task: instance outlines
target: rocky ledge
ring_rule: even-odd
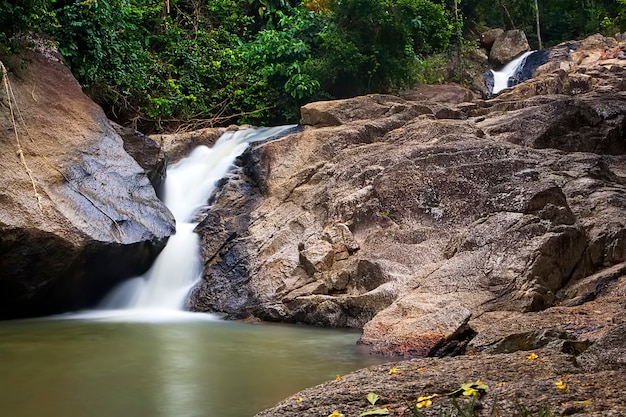
[[[467,379],[482,378],[491,386],[518,387],[497,397],[515,399],[525,389],[536,398],[560,375],[586,373],[580,354],[593,342],[600,343],[605,333],[622,342],[623,289],[626,255],[626,111],[625,60],[615,58],[626,44],[596,35],[569,48],[558,46],[534,78],[490,100],[475,99],[466,89],[442,86],[442,102],[431,86],[424,94],[376,95],[309,104],[302,109],[304,131],[251,149],[216,199],[212,213],[198,226],[204,242],[205,275],[190,301],[192,310],[219,312],[230,318],[254,317],[264,320],[306,323],[323,326],[364,328],[361,341],[376,353],[404,357],[470,355],[441,362],[406,362],[396,366],[404,371],[383,394],[381,378],[388,378],[383,368],[374,368],[301,394],[303,398],[318,394],[319,401],[293,403],[289,400],[263,415],[328,415],[340,404],[352,404],[344,410],[363,411],[364,390],[377,390],[393,408],[422,394],[446,392]],[[525,350],[543,349],[540,376],[516,370],[528,367]],[[438,381],[418,378],[417,367],[441,369]],[[611,367],[608,374],[595,373],[596,388],[602,379],[619,374]],[[599,404],[580,413],[603,413]],[[487,366],[491,360],[500,363],[498,373]],[[579,397],[573,387],[564,403]],[[543,381],[531,388],[533,378]]]
[[[9,72],[2,77],[2,90],[0,94],[0,167],[2,174],[0,181],[0,319],[46,314],[91,306],[109,289],[120,280],[145,271],[159,252],[174,229],[173,217],[158,199],[147,173],[157,186],[163,166],[163,155],[150,139],[138,136],[127,142],[128,151],[143,155],[145,170],[125,151],[123,141],[108,121],[103,111],[84,94],[56,51],[42,44],[38,49],[14,57],[1,57]]]

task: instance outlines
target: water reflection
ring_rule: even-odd
[[[55,417],[190,417],[216,415],[223,417],[248,417],[301,389],[382,360],[367,354],[355,345],[359,333],[296,326],[250,325],[212,320],[136,321],[86,319],[81,318],[73,320],[38,320],[0,323],[0,406],[4,415],[16,417],[42,416]]]

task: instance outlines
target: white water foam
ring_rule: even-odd
[[[491,70],[494,78],[494,84],[492,94],[497,94],[503,90],[509,87],[508,83],[510,78],[517,72],[520,67],[524,65],[526,58],[535,51],[530,51],[523,54],[522,55],[506,64],[503,68],[498,71]]]
[[[205,205],[215,190],[217,182],[227,174],[236,158],[243,153],[250,143],[271,138],[295,127],[295,125],[270,128],[248,129],[225,133],[212,148],[200,145],[186,158],[168,168],[164,192],[164,202],[176,219],[176,234],[172,236],[149,270],[142,276],[133,278],[120,284],[104,298],[99,307],[102,312],[121,309],[128,315],[142,317],[162,316],[164,312],[182,311],[188,291],[201,279],[202,265],[200,257],[200,238],[194,231],[198,223],[193,219],[196,212]]]

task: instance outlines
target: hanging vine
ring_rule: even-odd
[[[0,60],[0,70],[3,84],[7,97],[11,120],[13,127],[13,131],[15,135],[16,144],[17,148],[16,153],[27,174],[30,179],[39,210],[43,213],[43,209],[42,200],[37,188],[36,182],[32,171],[27,164],[24,154],[19,135],[16,121],[14,108],[17,104],[12,88],[8,79],[8,73],[4,64]]]

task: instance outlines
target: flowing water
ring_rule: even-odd
[[[292,127],[255,130],[250,129],[226,134],[213,148],[199,147],[187,158],[168,169],[165,191],[165,203],[175,216],[177,231],[147,273],[123,283],[104,299],[100,310],[44,319],[0,322],[0,415],[14,417],[198,417],[206,416],[249,417],[299,390],[382,360],[365,352],[356,344],[359,334],[353,331],[324,330],[302,326],[254,325],[221,321],[212,315],[181,311],[187,292],[200,277],[199,240],[193,230],[196,225],[195,215],[206,203],[218,180],[226,174],[235,159],[252,142],[284,133]]]
[[[494,78],[494,84],[492,92],[494,95],[511,86],[509,81],[525,63],[527,57],[536,51],[531,51],[523,54],[517,58],[509,62],[502,68],[498,71],[490,70],[493,74]]]
[[[188,157],[168,168],[164,189],[163,201],[173,214],[176,221],[176,234],[170,238],[167,244],[150,269],[142,276],[124,282],[105,297],[100,306],[103,309],[154,309],[179,310],[183,308],[185,298],[189,291],[200,278],[202,270],[200,255],[200,237],[193,231],[199,222],[195,218],[197,213],[206,203],[215,190],[217,182],[227,174],[236,158],[243,153],[250,143],[276,137],[295,128],[295,125],[270,128],[246,129],[225,133],[212,148],[200,146],[193,150]]]

